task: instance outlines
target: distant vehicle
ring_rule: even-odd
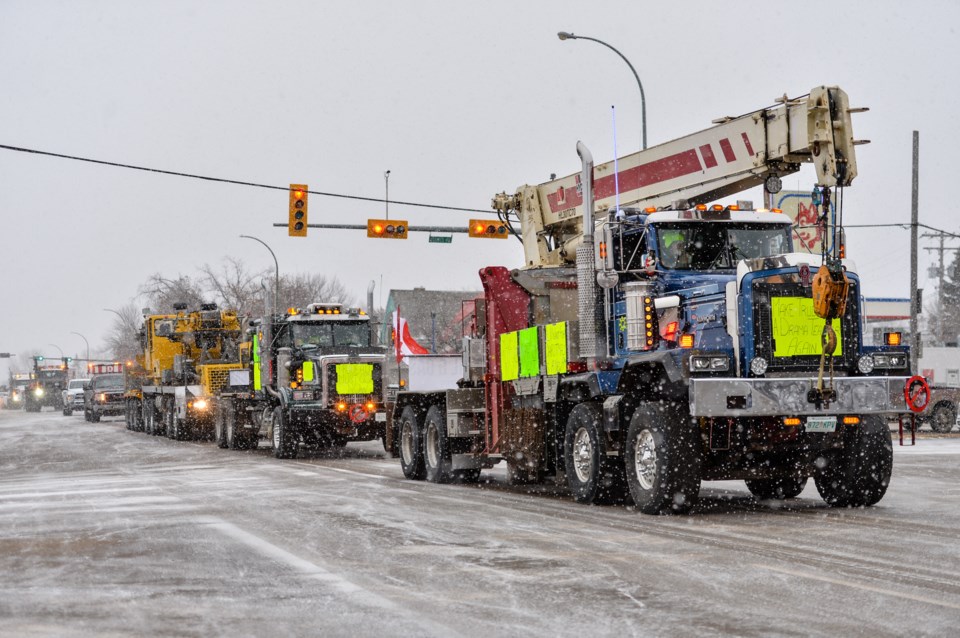
[[[74,379],[69,381],[66,389],[62,391],[63,411],[63,416],[71,416],[74,409],[83,409],[84,405],[84,384],[88,383],[91,379]]]
[[[0,409],[6,408],[9,398],[9,392],[5,390],[0,392]]]
[[[95,423],[100,421],[101,417],[121,415],[125,412],[124,394],[125,390],[124,374],[105,374],[94,377],[84,385],[84,416],[87,421]]]
[[[958,410],[958,403],[960,403],[960,387],[939,386],[933,385],[930,388],[930,394],[929,407],[918,418],[919,423],[929,423],[932,430],[939,433],[949,433],[957,422]]]

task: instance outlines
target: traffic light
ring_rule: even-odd
[[[289,210],[288,235],[295,237],[307,237],[308,190],[308,186],[300,184],[291,184],[289,192]]]
[[[407,239],[408,229],[408,224],[407,220],[368,219],[367,226],[367,236],[373,238],[382,238]]]
[[[478,238],[508,239],[508,228],[505,223],[498,220],[482,220],[472,219],[469,223],[469,227],[468,231],[469,237]]]

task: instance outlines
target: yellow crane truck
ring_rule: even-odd
[[[197,310],[187,311],[184,304],[175,305],[175,312],[167,314],[144,314],[144,322],[140,335],[142,352],[128,370],[125,400],[127,429],[154,435],[165,435],[172,439],[209,438],[213,430],[213,408],[216,396],[228,380],[229,372],[243,367],[239,357],[239,343],[241,336],[241,323],[235,311],[219,310],[215,304],[204,304]]]

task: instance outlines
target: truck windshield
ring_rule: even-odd
[[[369,321],[356,322],[333,322],[297,323],[292,325],[292,335],[294,347],[368,346],[370,342]]]
[[[687,270],[735,269],[738,260],[765,257],[785,253],[791,251],[790,236],[790,227],[768,224],[734,224],[715,222],[701,223],[661,224],[657,226],[657,240],[660,264],[666,269]]]
[[[96,377],[92,384],[93,388],[99,389],[124,388],[124,379],[122,375],[106,375],[104,376]]]

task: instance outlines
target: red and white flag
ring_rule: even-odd
[[[398,363],[407,355],[418,355],[429,354],[429,351],[420,345],[412,336],[408,325],[405,319],[400,316],[399,307],[393,312],[392,321],[396,359]]]

